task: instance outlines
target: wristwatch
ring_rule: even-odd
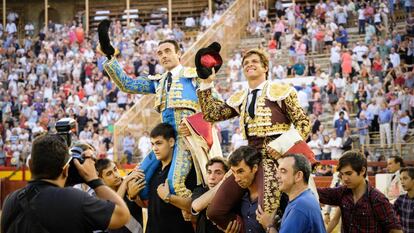
[[[170,203],[171,194],[169,192],[167,195],[163,200],[165,203]]]

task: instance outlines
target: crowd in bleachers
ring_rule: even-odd
[[[258,13],[258,19],[250,22],[247,29],[251,35],[263,37],[259,47],[267,50],[271,58],[269,79],[275,80],[293,77],[304,77],[300,81],[296,81],[299,99],[303,107],[310,113],[313,124],[312,136],[308,139],[319,159],[338,159],[343,151],[350,148],[350,136],[357,135],[361,144],[381,144],[377,147],[390,147],[394,144],[400,144],[409,138],[409,127],[413,118],[414,97],[413,86],[414,75],[413,68],[414,57],[413,16],[410,1],[400,1],[394,5],[386,1],[358,2],[349,1],[345,4],[334,1],[321,1],[315,5],[297,3],[284,8],[281,1],[276,1],[275,7],[276,11],[275,20],[263,6]],[[241,51],[236,53],[227,63],[230,80],[244,81],[241,70]],[[403,9],[406,18],[404,30],[399,30],[395,14],[397,9]],[[330,64],[326,67],[323,66],[320,55],[325,56]],[[378,153],[368,157],[376,161],[382,159]],[[312,79],[311,85],[304,85],[307,78]],[[351,41],[350,34],[354,34],[357,39]],[[379,142],[373,139],[380,132]],[[326,113],[334,118],[325,119]],[[289,59],[287,65],[282,64]],[[370,135],[375,135],[370,140]]]
[[[340,112],[344,112],[345,119],[349,121],[349,115],[357,114],[358,122],[348,122],[347,130],[351,129],[360,136],[360,143],[369,143],[368,136],[380,128],[377,123],[381,102],[386,101],[392,111],[391,122],[393,135],[385,130],[381,137],[382,145],[402,141],[408,131],[399,121],[405,122],[413,115],[412,72],[413,51],[412,26],[413,18],[408,7],[404,9],[408,21],[406,33],[396,30],[396,22],[390,13],[396,10],[385,2],[375,1],[371,4],[350,1],[347,5],[334,2],[320,2],[315,5],[298,3],[284,8],[280,0],[275,3],[276,14],[275,20],[262,5],[258,12],[258,18],[248,25],[247,30],[264,38],[259,46],[268,51],[272,59],[270,79],[279,79],[301,76],[315,76],[312,86],[298,87],[301,103],[316,121],[323,112],[331,112],[338,117]],[[50,129],[56,120],[65,116],[75,117],[79,124],[79,136],[94,143],[102,155],[112,156],[113,150],[111,134],[114,122],[140,96],[131,96],[119,91],[102,72],[99,54],[95,54],[97,34],[84,35],[81,23],[75,21],[67,25],[61,25],[50,22],[47,31],[43,31],[37,38],[33,37],[33,25],[29,23],[25,26],[26,37],[21,44],[16,38],[15,21],[19,16],[14,13],[9,15],[2,42],[2,64],[1,77],[3,81],[2,96],[2,153],[13,158],[13,165],[28,156],[29,142],[32,134]],[[162,73],[164,69],[157,63],[154,53],[158,41],[165,39],[177,39],[184,52],[193,42],[195,38],[189,39],[177,24],[171,30],[164,19],[159,26],[133,20],[124,28],[119,20],[114,20],[111,30],[114,45],[122,52],[121,62],[128,74],[133,76]],[[226,63],[231,84],[216,87],[225,99],[238,87],[237,82],[243,80],[241,69],[241,59],[243,51],[239,51]],[[316,151],[320,158],[332,158],[328,154],[343,146],[337,139],[325,137],[333,133],[329,123],[321,132],[315,125],[313,133],[319,133],[319,146]],[[186,20],[185,27],[200,26],[202,31],[215,22],[231,2],[224,2],[217,6],[213,16],[209,16],[207,10],[197,19]],[[230,148],[232,135],[237,123],[231,124],[226,123],[218,127],[223,131],[221,136],[225,149]],[[349,29],[357,25],[350,24],[351,18],[358,19],[359,33],[365,33],[365,38],[354,43],[349,43]],[[325,70],[310,55],[328,53],[330,66]],[[279,63],[278,54],[281,50],[288,51],[290,62],[286,65]],[[16,140],[13,135],[30,135]],[[343,133],[335,132],[339,138],[344,138]],[[331,124],[335,128],[336,123],[334,119]]]
[[[344,152],[352,149],[353,135],[358,137],[360,145],[376,143],[371,137],[376,131],[380,136],[379,147],[388,148],[404,143],[409,137],[409,128],[414,116],[414,48],[412,7],[409,0],[401,1],[395,6],[387,1],[375,1],[371,3],[351,2],[344,6],[333,1],[321,2],[313,6],[309,4],[293,4],[285,9],[280,1],[276,1],[276,20],[270,17],[269,11],[261,6],[258,13],[258,19],[251,22],[247,28],[248,32],[265,38],[259,46],[267,50],[271,57],[269,79],[274,80],[303,76],[302,82],[296,83],[299,101],[306,112],[310,115],[312,130],[308,143],[318,160],[339,160]],[[63,25],[51,23],[34,38],[32,25],[26,24],[26,38],[20,42],[12,25],[15,20],[10,19],[0,38],[0,57],[1,61],[0,78],[0,165],[18,166],[25,162],[31,151],[31,140],[37,134],[53,129],[57,120],[66,117],[76,118],[79,134],[74,137],[95,146],[99,158],[113,159],[113,128],[115,121],[139,99],[141,95],[130,95],[120,91],[102,71],[102,55],[96,52],[98,34],[85,35],[82,24],[77,21]],[[163,67],[157,62],[155,51],[160,40],[173,39],[178,41],[182,51],[186,51],[195,39],[186,39],[185,32],[177,25],[170,29],[165,21],[157,26],[133,20],[124,28],[119,20],[114,20],[110,27],[111,42],[121,53],[119,60],[127,74],[132,77],[142,75],[164,73]],[[226,63],[230,84],[216,86],[224,99],[228,98],[244,79],[241,70],[241,59],[244,51],[238,51]],[[217,124],[224,151],[228,153],[245,144],[236,121],[225,121]],[[123,139],[123,150],[130,164],[137,148],[145,155],[151,149],[148,132],[146,132],[137,143],[129,133]],[[203,31],[217,20],[230,2],[220,6],[213,16],[203,13],[199,20],[187,18],[185,27],[194,27],[198,23]],[[403,32],[396,30],[396,20],[390,15],[402,6],[407,16],[407,30]],[[329,68],[324,70],[310,54],[325,54],[329,56]],[[349,28],[358,26],[357,32],[366,36],[353,43],[348,40]],[[332,167],[323,165],[316,168],[316,175],[331,176],[335,172]],[[391,217],[402,216],[404,209],[399,207],[402,201],[408,201],[408,196],[400,196]],[[383,155],[367,150],[367,160],[376,161],[388,159]],[[288,50],[289,62],[286,66],[279,63],[278,52]],[[223,168],[222,178],[228,169],[226,162],[220,162]],[[357,25],[348,25],[351,17],[357,19]],[[393,157],[390,162],[402,164],[399,157]],[[412,170],[405,170],[403,175],[412,177]],[[168,204],[170,195],[159,197]],[[311,79],[310,85],[305,84],[304,79]],[[329,113],[329,119],[321,119]],[[398,195],[404,193],[400,187]],[[360,172],[353,168],[360,178]],[[371,207],[367,214],[373,214]],[[324,197],[320,200],[335,199]],[[404,221],[410,222],[405,215]]]
[[[113,157],[113,140],[112,136],[114,123],[141,96],[137,95],[129,95],[118,90],[115,86],[102,71],[102,56],[96,52],[97,41],[97,33],[93,32],[88,35],[84,33],[81,17],[68,24],[59,24],[55,22],[49,21],[47,30],[41,29],[38,35],[34,36],[34,25],[28,22],[24,28],[26,37],[22,40],[18,40],[18,32],[16,26],[17,14],[11,11],[7,18],[7,24],[5,28],[0,24],[0,53],[1,61],[0,77],[1,81],[0,98],[1,123],[0,128],[0,165],[18,165],[24,161],[30,153],[30,142],[34,135],[49,130],[53,130],[55,122],[64,117],[71,117],[77,120],[78,126],[78,138],[94,145],[101,157]],[[172,29],[168,28],[168,21],[164,20],[158,25],[131,20],[128,27],[123,27],[120,20],[114,19],[110,30],[114,46],[120,50],[122,55],[120,61],[128,75],[134,76],[163,73],[163,69],[158,63],[155,56],[155,50],[159,41],[167,39],[174,39],[178,41],[183,52],[194,42],[194,38],[186,39],[185,34],[176,23]],[[148,142],[134,143],[126,137],[124,144],[126,153],[135,153],[138,145],[146,152]],[[215,15],[220,14],[229,6],[230,2],[224,1],[218,3]],[[204,13],[201,18],[205,17]]]

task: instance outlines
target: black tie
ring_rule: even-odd
[[[252,96],[253,94],[251,102],[248,108],[248,112],[251,118],[253,119],[255,116],[255,105],[258,91],[260,90],[258,89],[256,89],[251,92]]]
[[[170,91],[170,89],[172,81],[172,74],[173,73],[169,72],[167,74],[167,91]]]

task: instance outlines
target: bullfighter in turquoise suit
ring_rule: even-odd
[[[99,29],[100,37],[100,50],[109,57],[103,64],[104,69],[120,90],[127,93],[136,94],[156,94],[156,99],[155,108],[161,115],[161,121],[172,125],[178,133],[181,120],[200,111],[200,107],[198,101],[196,91],[198,87],[197,74],[195,68],[183,67],[179,61],[181,54],[179,47],[176,41],[172,40],[167,40],[160,42],[156,52],[160,63],[167,71],[163,74],[151,75],[132,78],[127,75],[115,57],[116,52],[110,44],[107,32],[107,28],[102,29],[102,22]],[[182,197],[189,197],[192,192],[185,187],[185,180],[191,169],[192,165],[191,154],[186,150],[183,136],[178,134],[177,138],[172,161],[168,176],[168,180],[171,194],[176,194]],[[144,170],[146,183],[149,184],[154,171],[158,167],[160,162],[156,158],[154,152],[151,151],[141,163],[140,168]],[[141,199],[145,200],[148,199],[148,186],[140,194]],[[109,23],[103,26],[109,27]]]

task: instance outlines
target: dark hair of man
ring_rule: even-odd
[[[400,173],[405,172],[407,172],[408,176],[412,179],[414,179],[414,167],[405,167],[401,169],[400,172]]]
[[[338,166],[337,169],[339,171],[344,167],[350,165],[354,171],[356,171],[358,175],[359,175],[363,168],[365,168],[365,172],[364,177],[366,177],[367,173],[367,161],[363,154],[361,152],[352,150],[350,151],[345,152],[339,160]]]
[[[212,158],[208,161],[206,165],[206,169],[211,166],[215,163],[221,163],[225,173],[226,172],[230,169],[229,168],[228,164],[223,158],[219,157],[214,157]]]
[[[294,159],[294,163],[293,167],[295,172],[296,173],[300,171],[303,173],[303,177],[305,184],[308,184],[309,179],[311,172],[311,166],[307,158],[301,154],[289,154],[283,158],[288,158],[290,157]]]
[[[176,133],[174,127],[167,123],[161,123],[159,124],[153,128],[150,134],[150,138],[155,138],[159,136],[161,136],[165,139],[168,140],[171,138],[177,139],[176,138]]]
[[[249,146],[241,146],[233,152],[230,156],[228,160],[230,166],[237,166],[243,159],[247,165],[252,169],[254,165],[258,165],[261,161],[261,157],[262,157],[261,153],[253,147]]]
[[[390,159],[394,159],[394,160],[395,163],[399,163],[400,165],[400,167],[404,167],[405,166],[403,158],[399,156],[390,156]]]
[[[160,42],[159,42],[158,46],[163,45],[161,44],[169,43],[173,45],[175,49],[176,54],[177,53],[181,50],[180,49],[178,42],[174,40],[166,39],[168,40],[164,40]]]
[[[51,179],[53,180],[59,177],[65,164],[68,160],[70,155],[65,140],[60,136],[56,134],[44,134],[35,138],[32,145],[31,157],[31,161],[30,166],[31,173],[34,179]]]
[[[95,162],[95,168],[98,173],[98,175],[101,179],[102,178],[102,174],[104,169],[106,169],[111,165],[112,161],[106,158],[102,159],[100,159]]]

